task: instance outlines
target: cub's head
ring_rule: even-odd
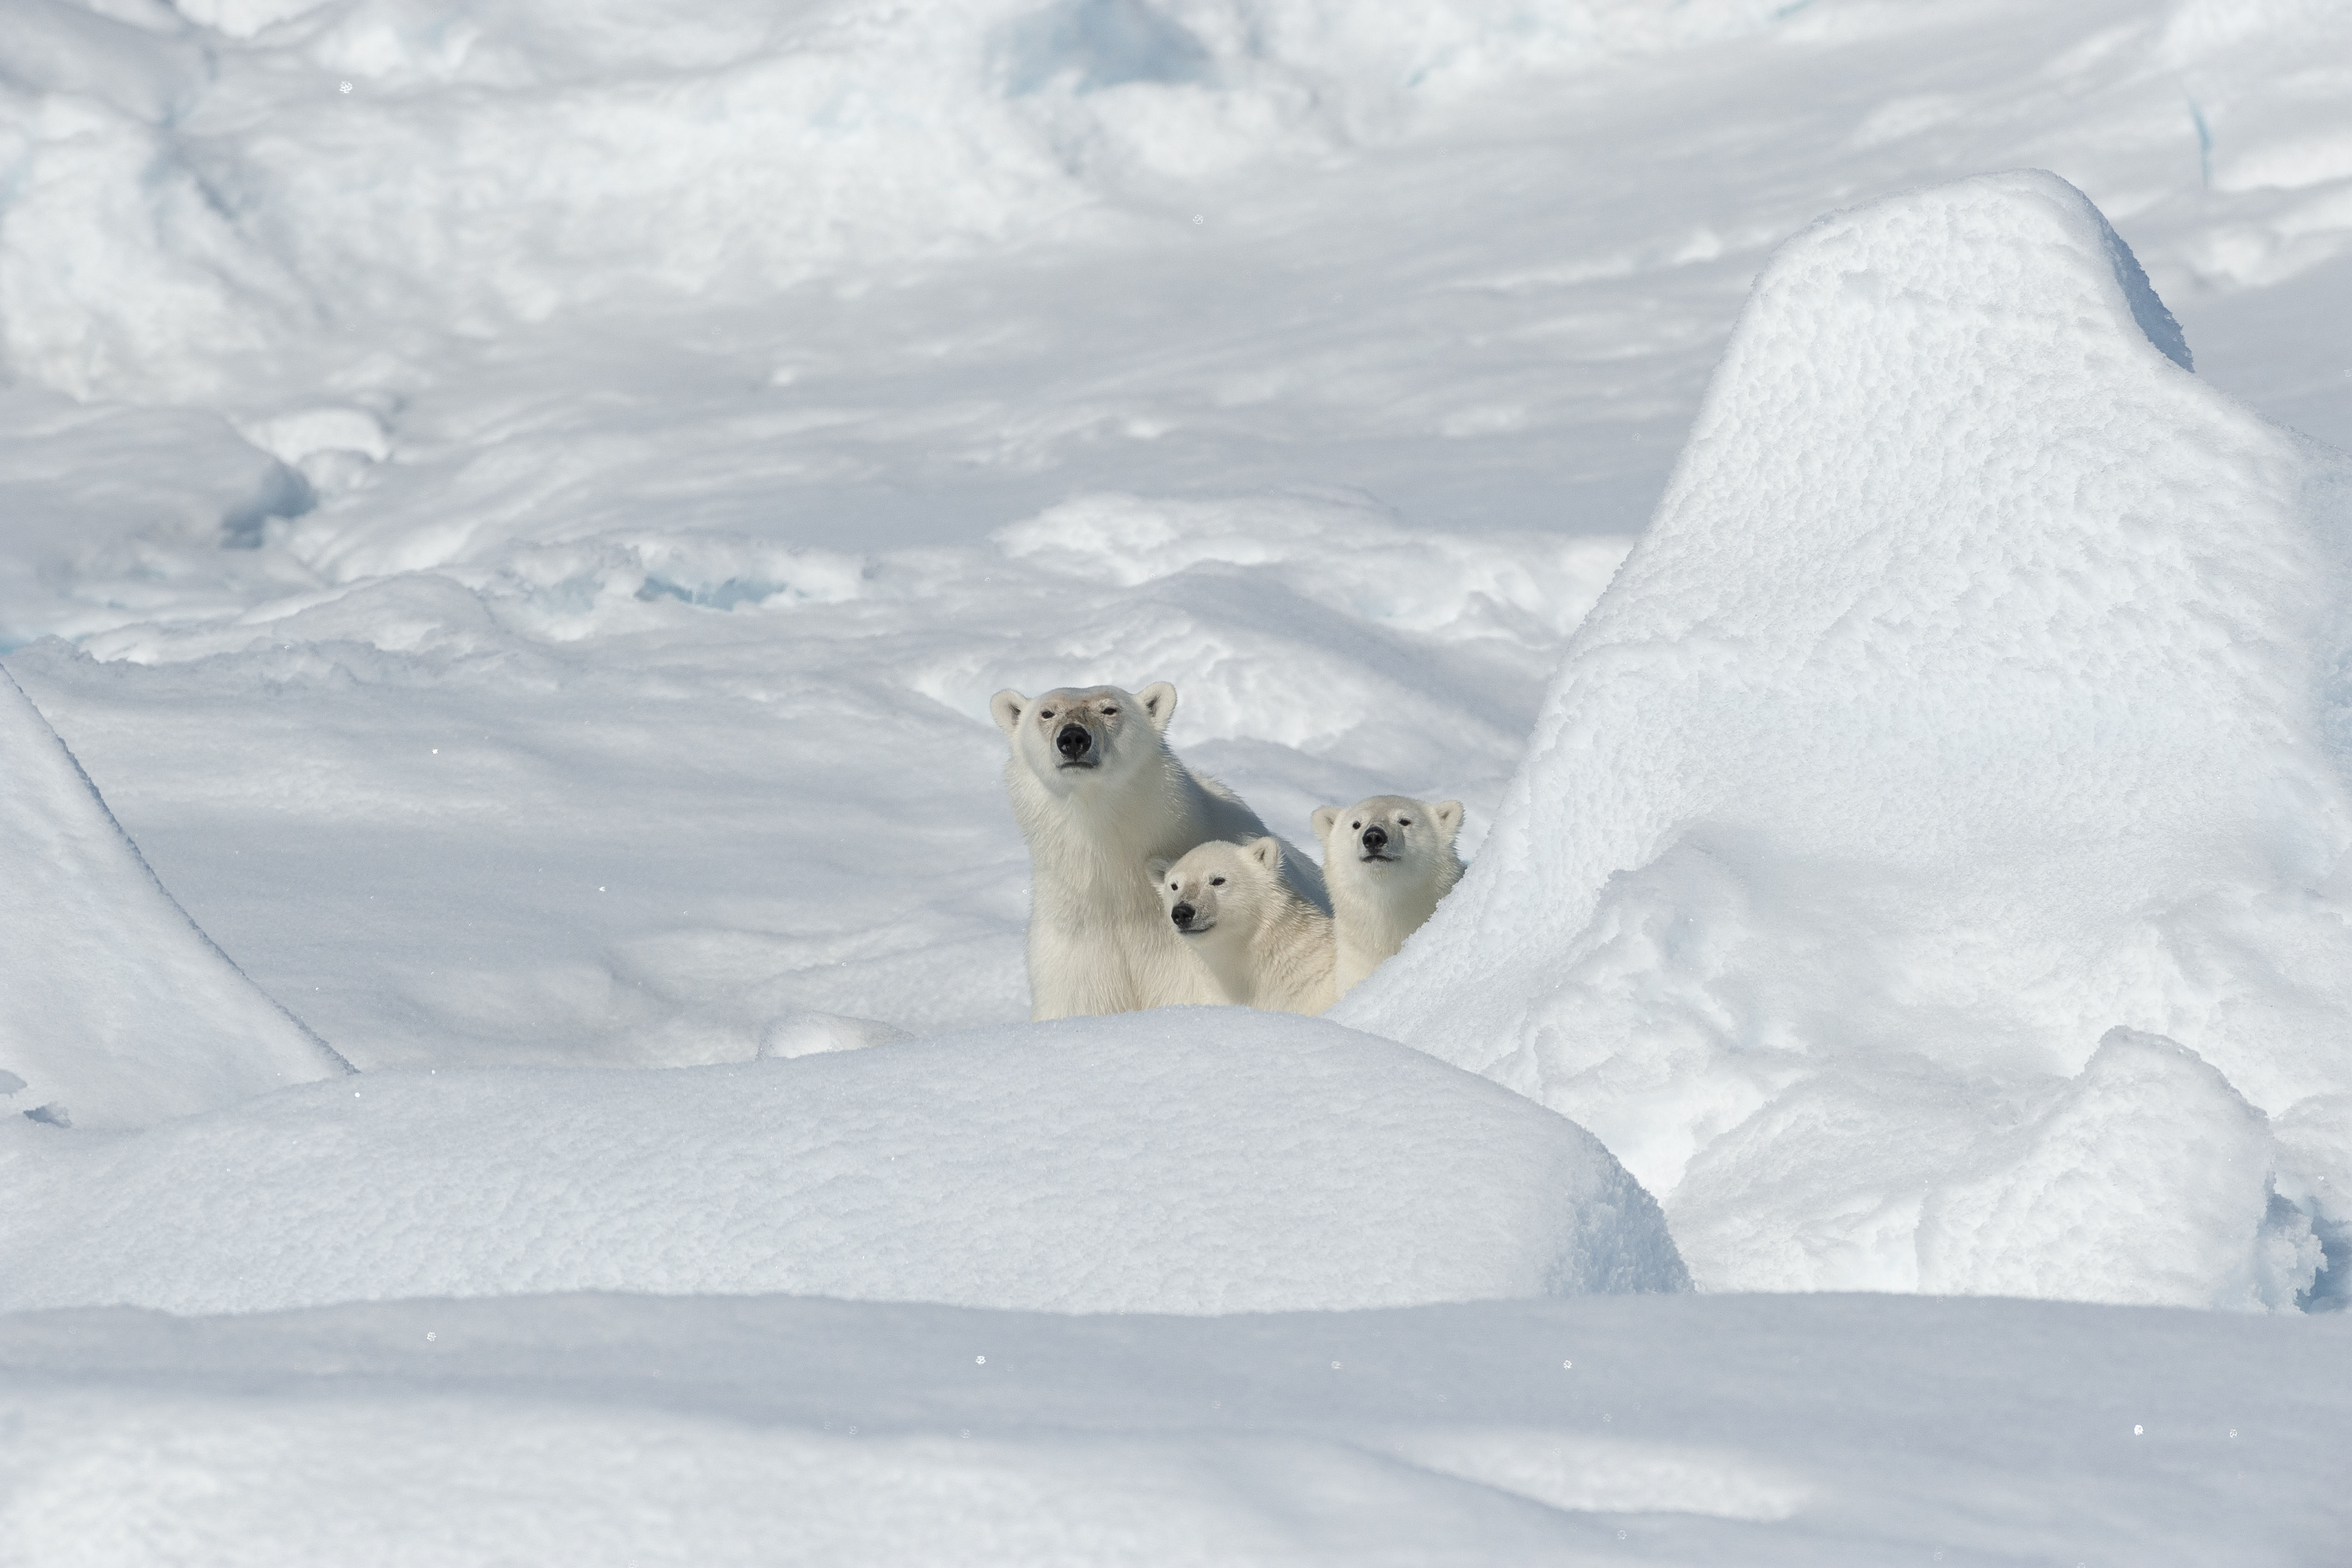
[[[1198,845],[1177,860],[1153,858],[1148,868],[1163,907],[1178,934],[1192,938],[1202,937],[1223,922],[1247,928],[1263,897],[1279,879],[1283,850],[1279,840],[1268,835],[1246,845],[1213,840]]]
[[[1464,809],[1459,800],[1432,804],[1404,796],[1384,795],[1369,798],[1346,810],[1331,806],[1319,807],[1313,813],[1313,826],[1323,846],[1327,868],[1351,862],[1372,875],[1383,875],[1394,868],[1441,864],[1452,858]]]
[[[1033,699],[1009,689],[996,693],[991,702],[992,716],[1012,740],[1013,754],[1050,790],[1064,796],[1091,782],[1107,782],[1156,758],[1177,700],[1174,687],[1157,681],[1135,695],[1114,686],[1056,689]]]

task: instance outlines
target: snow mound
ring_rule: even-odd
[[[249,444],[220,416],[195,410],[88,406],[14,385],[0,388],[0,653],[49,632],[71,637],[120,625],[128,617],[185,610],[200,616],[233,613],[253,598],[286,594],[285,566],[262,551],[222,546],[257,544],[271,523],[309,509],[316,497],[304,475]],[[58,590],[68,584],[85,586],[73,605],[59,605]]]
[[[2280,1300],[2309,1286],[2319,1252],[2307,1226],[2275,1226],[2266,1246],[2247,1248],[2248,1216],[2265,1215],[2271,1162],[2266,1119],[2234,1092],[2221,1074],[2175,1042],[2119,1028],[2109,1031],[2084,1070],[2047,1114],[2012,1136],[2013,1151],[1931,1194],[1919,1237],[1923,1288],[1939,1292],[2092,1299],[2119,1297],[2179,1301]]]
[[[2351,1086],[2352,805],[2345,787],[2345,468],[2339,457],[2263,422],[2189,375],[2188,346],[2122,241],[2081,194],[2049,174],[2011,172],[1915,192],[1823,219],[1781,248],[1756,286],[1651,529],[1574,639],[1484,854],[1425,932],[1338,1016],[1509,1082],[1595,1131],[1664,1201],[1700,1283],[1713,1289],[1931,1289],[2203,1305],[2286,1305],[2313,1287],[2323,1238],[2352,1214],[2264,1121]],[[2097,1043],[2116,1024],[2170,1037],[2163,1044]]]
[[[1192,1312],[1353,1308],[1687,1287],[1657,1206],[1591,1135],[1538,1107],[1412,1051],[1317,1020],[1202,1009],[999,1029],[779,1060],[656,1072],[516,1070],[381,1074],[288,1092],[127,1136],[89,1136],[26,1125],[0,1142],[11,1202],[0,1218],[0,1308],[132,1303],[182,1312],[263,1310],[354,1300],[601,1289],[676,1294],[782,1292],[1040,1310]]]
[[[338,1075],[345,1066],[320,1039],[257,989],[187,917],[155,877],[70,752],[5,669],[0,669],[0,1100],[38,1121],[91,1128],[125,1128],[219,1107],[278,1087]]]

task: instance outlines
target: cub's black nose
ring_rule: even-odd
[[[1171,918],[1177,926],[1181,928],[1189,926],[1196,912],[1193,906],[1181,901],[1171,909]]]
[[[1377,824],[1363,830],[1360,840],[1363,850],[1367,853],[1377,854],[1384,847],[1388,841],[1388,834]]]
[[[1075,723],[1069,723],[1061,728],[1056,739],[1057,749],[1066,759],[1075,761],[1086,754],[1093,744],[1091,734],[1085,727]]]

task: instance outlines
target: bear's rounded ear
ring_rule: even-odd
[[[1339,807],[1327,805],[1316,808],[1311,818],[1314,830],[1318,839],[1327,839],[1340,813]]]
[[[1029,699],[1013,689],[1005,689],[995,693],[989,702],[992,715],[1001,729],[1009,735],[1014,733],[1029,704]]]
[[[1458,831],[1463,820],[1464,807],[1459,800],[1437,803],[1432,809],[1432,815],[1436,824],[1445,834],[1449,841]]]
[[[1248,855],[1259,864],[1271,871],[1280,868],[1283,856],[1281,841],[1273,836],[1258,837],[1245,847]]]
[[[1147,868],[1150,878],[1156,886],[1163,879],[1173,862],[1164,857],[1152,858],[1149,863]]]
[[[1177,698],[1176,689],[1170,682],[1159,681],[1147,687],[1136,695],[1157,732],[1165,733],[1175,710]]]

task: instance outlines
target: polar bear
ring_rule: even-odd
[[[1163,858],[1151,860],[1148,871],[1173,931],[1216,980],[1223,1000],[1240,1005],[1317,1015],[1335,1003],[1333,919],[1291,888],[1283,879],[1284,845],[1269,835],[1244,845],[1222,841],[1203,842],[1172,863]]]
[[[1222,1000],[1201,965],[1185,952],[1152,892],[1144,869],[1151,858],[1178,857],[1207,839],[1262,837],[1267,831],[1255,814],[1226,787],[1183,766],[1164,740],[1178,697],[1172,684],[1158,681],[1135,695],[1117,687],[1062,688],[1032,699],[1007,689],[992,698],[991,712],[1013,742],[1005,776],[1014,813],[1031,850],[1034,878],[1027,954],[1034,1020]],[[1328,910],[1320,873],[1295,854],[1286,859],[1286,878],[1310,904]]]
[[[1402,795],[1371,796],[1345,810],[1327,805],[1315,810],[1311,820],[1324,850],[1324,866],[1333,912],[1337,959],[1335,984],[1343,995],[1402,947],[1405,940],[1431,917],[1439,900],[1455,885],[1465,868],[1454,847],[1464,814],[1459,800],[1431,804]]]

